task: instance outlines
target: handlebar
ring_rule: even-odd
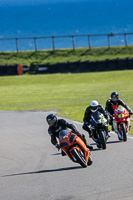
[[[129,113],[129,118],[132,114],[133,116],[133,113]]]

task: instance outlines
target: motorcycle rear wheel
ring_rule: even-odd
[[[81,156],[80,152],[77,151],[77,149],[73,149],[72,152],[73,155],[76,159],[79,164],[84,168],[88,167],[87,166],[87,163],[84,157],[82,156]]]
[[[102,147],[102,149],[106,149],[106,141],[104,137],[104,132],[103,131],[99,131],[99,135],[100,143]]]
[[[126,142],[127,140],[127,136],[125,126],[126,125],[122,124],[120,125],[121,129],[121,133],[123,137],[123,141]]]

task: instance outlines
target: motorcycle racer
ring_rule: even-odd
[[[91,105],[87,107],[85,111],[83,121],[84,123],[82,127],[84,130],[88,132],[90,138],[92,137],[91,135],[91,131],[89,127],[90,123],[91,115],[92,113],[98,111],[104,115],[108,122],[108,115],[102,106],[102,105],[99,104],[98,101],[94,100],[89,104]],[[108,128],[107,126],[106,134],[109,138],[110,136],[108,132]]]
[[[87,147],[87,148],[92,149],[92,146],[88,145],[86,141],[85,137],[82,133],[82,135],[77,131],[76,127],[72,124],[70,124],[63,119],[57,119],[56,115],[52,113],[50,114],[46,117],[46,120],[49,126],[48,131],[48,132],[51,137],[51,142],[59,151],[60,147],[58,143],[56,138],[59,138],[59,132],[62,130],[66,130],[68,128],[70,129],[78,136],[83,140]]]
[[[133,111],[129,108],[130,107],[126,105],[123,101],[119,99],[119,95],[118,92],[115,91],[111,93],[110,100],[109,98],[106,102],[105,110],[109,115],[110,117],[109,124],[112,125],[113,119],[114,110],[120,105],[127,109],[127,112],[128,110],[129,114],[133,114]]]

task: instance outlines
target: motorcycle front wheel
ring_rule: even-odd
[[[88,167],[89,166],[93,163],[93,161],[90,155],[87,163]]]
[[[77,149],[73,149],[72,152],[73,156],[75,157],[77,161],[83,168],[87,167],[87,163],[85,159],[80,153],[80,152],[77,151]]]
[[[127,141],[127,136],[126,131],[125,124],[122,124],[120,125],[121,129],[121,134],[123,137],[123,141]]]
[[[103,131],[99,131],[99,137],[100,143],[102,147],[102,149],[106,149],[106,141],[104,136],[104,132]]]

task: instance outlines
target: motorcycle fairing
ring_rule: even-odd
[[[70,131],[66,131],[69,132],[63,135],[60,135],[59,139],[60,145],[65,153],[75,162],[76,162],[75,158],[74,158],[72,153],[71,153],[73,149],[77,149],[78,152],[82,152],[81,151],[84,153],[86,162],[88,162],[88,160],[90,153],[86,147],[86,146],[82,140],[74,133],[71,133]]]

